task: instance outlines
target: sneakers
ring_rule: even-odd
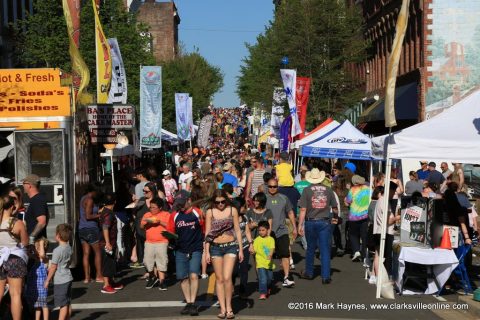
[[[266,300],[267,299],[267,295],[265,294],[260,294],[259,299],[260,300]]]
[[[163,281],[161,281],[159,286],[159,290],[162,291],[167,291],[167,286],[165,280]]]
[[[122,290],[124,287],[124,285],[119,283],[114,283],[110,286],[114,289],[118,291],[118,290]]]
[[[148,280],[145,288],[148,289],[150,289],[154,287],[159,281],[159,279],[155,277],[150,277]]]
[[[189,315],[190,313],[192,303],[191,305],[191,303],[187,303],[183,309],[181,310],[180,314],[183,315]]]
[[[130,263],[129,266],[130,268],[135,269],[143,268],[143,264],[142,264],[137,261],[138,262],[132,263]]]
[[[282,285],[284,287],[290,288],[294,286],[295,284],[295,282],[294,282],[292,277],[290,276],[286,277],[285,277],[283,282]]]
[[[368,281],[369,284],[376,284],[376,276],[372,275],[371,275]]]
[[[208,274],[201,274],[201,279],[203,279],[204,280],[209,278]]]
[[[111,286],[106,286],[101,289],[101,293],[108,294],[115,294],[117,291]]]
[[[193,304],[190,304],[190,313],[189,311],[190,316],[198,316],[199,312],[198,313],[198,308],[195,304],[191,303]]]
[[[351,260],[354,261],[356,261],[360,259],[361,257],[361,253],[357,251],[353,256]]]
[[[367,258],[364,258],[363,263],[363,267],[368,268],[371,266],[371,260]]]

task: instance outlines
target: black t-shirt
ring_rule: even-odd
[[[37,223],[37,217],[44,215],[46,216],[47,225],[48,225],[49,217],[47,202],[43,194],[38,193],[38,194],[34,196],[30,199],[30,203],[26,212],[25,216],[25,220],[27,229],[27,233],[30,235],[34,230]],[[43,237],[47,238],[46,230],[46,226],[37,236],[37,238]]]

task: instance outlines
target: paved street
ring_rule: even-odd
[[[395,308],[406,308],[402,303],[413,305],[420,303],[436,303],[437,307],[446,304],[431,296],[407,296],[399,297],[395,300],[375,300],[375,286],[369,284],[364,278],[364,271],[360,262],[352,263],[348,255],[341,258],[334,258],[332,262],[333,282],[329,285],[322,285],[319,277],[311,281],[298,279],[298,272],[303,269],[303,261],[298,262],[295,272],[296,287],[291,289],[282,288],[278,282],[276,292],[267,301],[259,301],[256,291],[255,271],[250,269],[249,286],[250,297],[246,302],[234,297],[234,310],[239,318],[247,318],[258,317],[263,320],[267,317],[304,317],[348,319],[442,319],[429,310],[373,310],[372,304],[376,303],[387,304],[396,303]],[[100,293],[100,284],[94,283],[87,285],[77,281],[74,285],[74,315],[73,319],[131,319],[164,317],[175,318],[180,316],[179,312],[182,307],[182,295],[178,284],[170,283],[168,291],[164,292],[160,291],[156,288],[148,290],[144,289],[145,281],[137,279],[142,275],[141,270],[126,270],[121,273],[122,281],[126,286],[124,290],[113,295],[105,295]],[[207,292],[209,280],[201,280],[198,303],[202,306],[200,310],[200,318],[212,318],[220,311],[215,305],[215,301],[210,301]],[[455,302],[457,297],[453,294],[442,297]],[[359,310],[348,310],[348,308],[366,308]],[[297,251],[301,252],[302,248],[296,247]],[[303,259],[297,255],[297,261]],[[294,303],[293,307],[288,303]]]

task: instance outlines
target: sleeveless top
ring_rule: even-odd
[[[452,182],[457,182],[455,183],[460,184],[460,176],[458,172],[458,169],[455,169],[452,174],[451,177]]]
[[[264,184],[263,176],[266,171],[265,169],[257,170],[256,168],[253,172],[253,175],[251,184],[250,197],[253,198],[253,197],[258,191],[258,187],[263,184]]]
[[[80,203],[80,212],[79,229],[90,229],[97,228],[98,230],[98,225],[97,221],[93,220],[87,220],[86,218],[86,214],[85,209],[83,206],[84,201],[85,201],[88,196],[86,195],[85,195],[81,198]],[[94,205],[93,210],[93,214],[95,215],[97,214],[99,209],[98,206]]]
[[[7,247],[12,248],[17,246],[19,242],[19,241],[12,236],[11,232],[12,226],[10,226],[10,219],[3,221],[0,225],[0,247]]]
[[[209,233],[206,237],[206,241],[209,242],[213,242],[213,240],[222,234],[229,235],[235,237],[234,227],[233,220],[233,210],[231,206],[230,208],[230,213],[231,213],[229,217],[221,219],[218,219],[213,216],[213,209],[212,212],[212,216],[211,229]]]

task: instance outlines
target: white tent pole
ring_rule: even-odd
[[[370,160],[369,176],[370,192],[373,193],[374,186],[373,179],[373,167],[374,163],[373,160]],[[369,199],[369,204],[371,201],[371,196]]]
[[[391,127],[390,130],[390,134],[388,138],[386,156],[386,170],[384,188],[384,199],[383,214],[381,228],[381,236],[379,256],[376,295],[377,299],[381,298],[381,293],[383,272],[384,268],[381,266],[384,262],[384,255],[386,235],[389,213],[389,189],[391,173],[391,168],[390,149],[389,147],[391,135]]]
[[[112,189],[114,193],[116,192],[115,187],[115,183],[114,170],[113,155],[113,150],[111,150],[112,152],[110,155],[111,164],[111,168],[112,184]]]

